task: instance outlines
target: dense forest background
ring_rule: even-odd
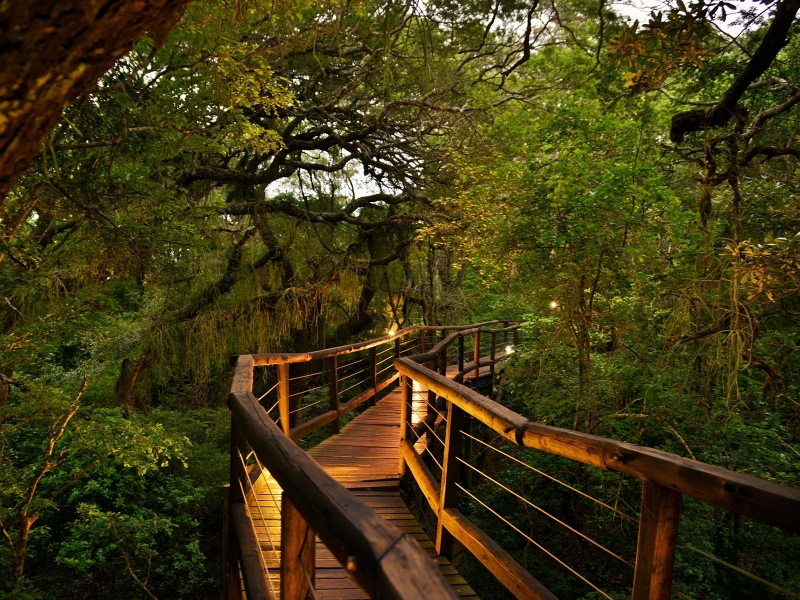
[[[601,0],[427,2],[198,0],[184,8],[171,34],[146,34],[91,89],[73,101],[0,206],[0,558],[1,598],[210,598],[220,596],[221,486],[227,481],[229,357],[242,353],[307,350],[372,337],[409,324],[459,324],[495,318],[524,318],[528,341],[506,369],[498,399],[534,420],[658,448],[788,485],[800,485],[800,205],[798,199],[800,68],[795,2],[676,3],[634,25]],[[798,542],[706,507],[688,504],[682,540],[800,593]],[[520,486],[569,522],[591,528],[628,555],[635,537],[626,525],[568,501],[509,462],[486,460],[493,473]],[[708,561],[678,553],[678,591],[692,598],[770,597]],[[508,530],[502,543],[561,598],[600,598]],[[524,458],[611,502],[626,498],[628,482],[531,455]],[[630,577],[579,544],[562,539],[570,557],[621,598],[629,595]],[[489,487],[484,492],[531,535],[545,531],[533,515]],[[465,558],[469,581],[484,598],[501,597],[491,579]],[[774,56],[764,63],[762,50],[778,35]],[[505,532],[473,506],[486,528]]]

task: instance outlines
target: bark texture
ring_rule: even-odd
[[[0,0],[0,209],[13,182],[27,167],[30,161],[40,150],[46,134],[56,126],[66,105],[96,82],[133,44],[146,31],[153,32],[156,44],[160,44],[179,19],[188,0]]]

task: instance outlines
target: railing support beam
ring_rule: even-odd
[[[453,403],[448,401],[448,411],[441,481],[439,509],[436,539],[436,549],[437,553],[452,559],[456,540],[451,533],[443,526],[442,511],[449,508],[456,508],[458,504],[458,490],[456,484],[459,480],[460,464],[458,459],[461,458],[462,436],[461,430],[464,424],[464,411]]]
[[[378,394],[377,385],[377,350],[375,346],[370,349],[371,373],[370,371],[371,382],[371,386],[373,390],[374,394],[370,403],[373,407],[377,401],[377,392]]]
[[[638,542],[635,567],[632,600],[669,600],[671,592],[678,527],[682,494],[644,480],[643,487]]]
[[[331,426],[333,434],[338,434],[340,430],[340,417],[338,416],[339,404],[338,379],[338,361],[336,356],[328,358],[329,382],[329,401],[330,409],[338,411],[336,419],[331,422]]]
[[[289,367],[289,363],[280,363],[277,365],[278,381],[278,403],[279,415],[283,432],[288,436],[291,430],[290,415],[291,411],[290,404],[290,388]]]
[[[413,381],[408,377],[403,375],[400,378],[401,402],[400,440],[408,441],[413,448],[413,441],[410,439],[412,430],[413,387]],[[401,451],[399,462],[399,474],[401,482],[408,477],[408,467]]]
[[[284,494],[282,498],[281,523],[281,600],[304,600],[311,596],[315,573],[315,533]]]
[[[474,375],[476,378],[480,375],[479,371],[480,367],[480,331],[476,331],[474,335],[474,340],[473,359],[475,366]]]

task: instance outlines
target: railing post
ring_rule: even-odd
[[[232,563],[235,562],[232,558],[232,550],[235,543],[231,536],[230,503],[230,483],[223,485],[223,516],[222,529],[223,545],[222,552],[223,570],[222,583],[223,591],[222,596],[223,600],[229,600],[230,596],[229,586],[231,585]],[[238,579],[238,564],[235,572]]]
[[[281,426],[284,433],[288,436],[291,428],[290,417],[290,390],[289,367],[289,363],[280,363],[277,365],[278,379],[278,401],[279,417],[281,421]]]
[[[399,359],[400,357],[400,347],[401,341],[400,337],[396,337],[394,341],[394,356],[395,360]],[[399,384],[399,377],[398,379],[398,386]]]
[[[492,377],[492,389],[494,386],[494,377],[495,367],[494,363],[496,355],[496,334],[494,331],[491,335],[491,343],[490,358],[491,362],[490,367],[490,373]]]
[[[371,371],[371,386],[373,389],[373,395],[371,405],[375,405],[377,401],[377,350],[374,346],[370,349]]]
[[[476,331],[474,335],[474,339],[473,360],[475,364],[475,369],[474,371],[476,379],[479,375],[480,361],[480,331]]]
[[[458,350],[459,364],[458,362],[459,373],[463,372],[464,368],[464,359],[465,351],[464,347],[465,345],[464,340],[464,336],[460,335],[458,339]]]
[[[408,440],[413,445],[410,434],[412,430],[413,404],[413,381],[406,375],[401,375],[400,379],[401,401],[400,440]],[[407,476],[407,467],[402,453],[400,453],[399,466],[399,473],[401,481]]]
[[[473,430],[473,424],[474,420],[472,416],[466,413],[464,420],[462,431],[469,435],[464,436],[464,448],[463,457],[465,462],[470,463],[473,457],[473,441],[471,437]],[[473,471],[465,465],[461,464],[461,474],[460,478],[465,487],[469,489],[472,487],[472,475]]]
[[[311,596],[311,589],[314,585],[315,567],[315,533],[284,494],[282,498],[281,523],[281,563],[280,567],[281,581],[281,600],[304,600]]]
[[[424,352],[425,350],[425,344],[426,332],[423,328],[423,330],[420,330],[420,353]]]
[[[340,430],[340,418],[338,414],[339,406],[338,377],[338,359],[335,355],[328,359],[329,383],[329,405],[331,410],[337,410],[337,418],[331,422],[331,429],[334,434],[338,434]]]
[[[239,547],[231,517],[231,509],[234,504],[246,502],[239,484],[245,477],[242,461],[239,456],[240,452],[244,455],[246,441],[235,417],[231,414],[230,443],[230,481],[224,507],[226,511],[225,519],[228,523],[227,534],[227,560],[225,564],[225,579],[224,586],[226,593],[225,600],[242,600],[239,561]]]
[[[504,331],[504,337],[503,342],[504,344],[508,344],[509,337],[507,329],[506,331]],[[504,320],[502,324],[504,329],[506,329],[509,327],[509,322]]]
[[[643,480],[643,488],[633,588],[632,600],[669,600],[671,591],[682,494]]]
[[[455,508],[458,504],[458,490],[456,484],[459,480],[460,464],[462,440],[461,430],[464,423],[464,411],[448,400],[448,412],[442,470],[440,493],[440,500],[436,539],[436,549],[437,553],[452,559],[454,552],[455,537],[442,525],[441,511],[448,508]]]
[[[437,369],[438,373],[444,377],[448,376],[447,375],[447,348],[445,345],[440,351],[438,357],[438,364]],[[439,396],[436,400],[436,407],[437,411],[446,409],[446,402],[443,396]]]
[[[436,407],[437,399],[437,394],[430,389],[427,393],[427,401],[425,422],[429,425],[426,431],[426,443],[429,449],[433,449],[432,445],[436,439],[433,430],[439,415]],[[429,369],[435,372],[438,370],[438,357],[426,364]],[[427,458],[432,460],[431,453],[428,451]]]

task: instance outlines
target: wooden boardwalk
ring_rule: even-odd
[[[406,506],[399,493],[399,436],[401,396],[398,388],[355,418],[336,435],[332,436],[307,452],[333,477],[389,522],[416,539],[437,563],[440,570],[459,596],[466,599],[478,599],[476,594],[447,559],[436,554],[433,543]],[[276,598],[280,598],[280,506],[281,488],[266,472],[254,485],[255,493],[249,503],[249,509],[261,548],[265,566]],[[317,538],[315,574],[315,592],[318,599],[359,599],[368,597],[351,579],[330,552]],[[427,390],[414,387],[414,424],[425,414]]]

